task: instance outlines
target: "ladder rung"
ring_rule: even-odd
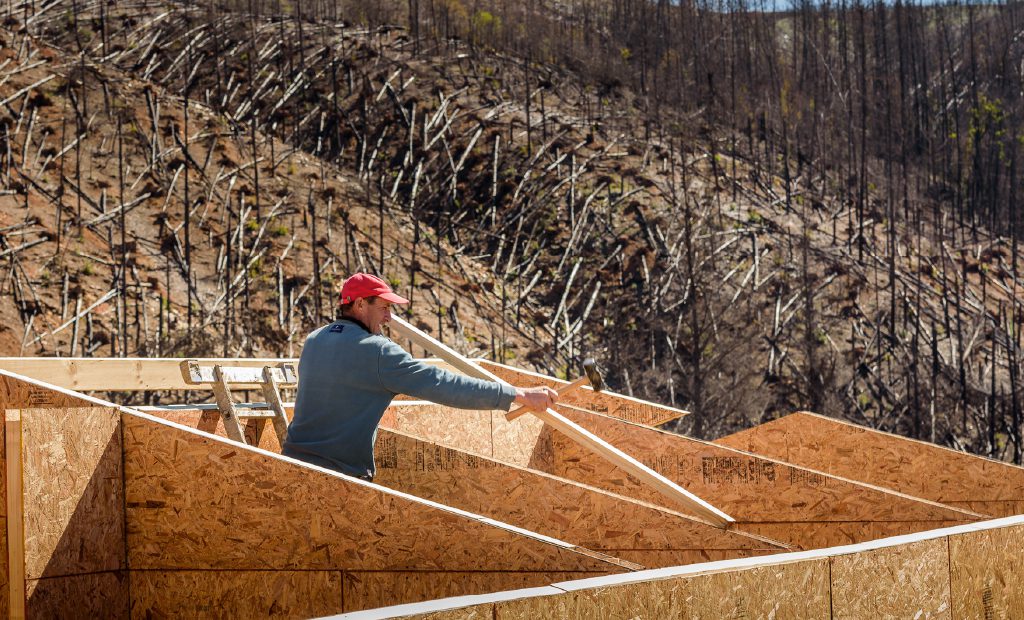
[[[273,418],[276,414],[273,409],[245,409],[236,406],[235,415],[238,419],[255,418]]]

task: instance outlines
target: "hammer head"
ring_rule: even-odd
[[[597,366],[596,359],[589,357],[583,361],[583,367],[588,380],[591,386],[594,390],[600,392],[603,388],[603,378]]]

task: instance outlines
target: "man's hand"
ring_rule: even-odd
[[[536,412],[541,412],[551,407],[557,402],[558,394],[554,389],[547,387],[523,388],[515,387],[516,393],[514,402]]]

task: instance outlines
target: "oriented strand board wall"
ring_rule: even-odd
[[[717,440],[717,444],[757,453],[814,469],[888,488],[912,495],[994,516],[1007,516],[1024,513],[1024,468],[875,430],[807,412],[798,412]]]
[[[0,412],[38,407],[50,408],[75,407],[97,407],[99,401],[45,384],[37,380],[14,376],[0,369]],[[7,495],[7,480],[8,476],[6,446],[7,441],[5,424],[3,440],[0,444],[2,473],[0,473],[0,511],[4,515],[0,525],[2,536],[0,543],[0,616],[9,615],[9,573]],[[55,597],[50,593],[72,590],[91,579],[83,576],[64,584],[57,580],[49,580],[44,584],[38,584],[31,580],[26,583],[26,589],[29,593],[30,610],[45,609],[55,601],[61,600],[59,596]],[[117,600],[124,593],[118,590],[122,577],[115,574],[109,578],[94,577],[96,593],[95,605],[118,605]],[[72,434],[64,437],[73,444]],[[75,501],[77,506],[78,498],[70,498],[64,501]],[[44,501],[41,497],[33,497],[29,499]],[[73,426],[64,430],[74,431]],[[14,425],[20,429],[20,422]],[[109,592],[103,589],[112,588]]]
[[[344,581],[350,572],[415,573],[417,586],[396,593],[389,603],[423,600],[454,592],[461,594],[476,593],[479,581],[460,579],[461,572],[514,573],[527,583],[542,581],[547,573],[604,574],[622,570],[582,549],[550,543],[445,507],[437,506],[341,476],[328,474],[227,442],[163,424],[155,419],[123,413],[129,566],[134,570],[168,572],[281,570],[341,571],[345,586],[344,612],[380,604],[373,591]],[[185,593],[153,588],[154,596],[145,609],[133,605],[133,613],[166,613]],[[219,572],[206,574],[212,589],[232,586]]]
[[[494,456],[492,438],[492,412],[455,409],[433,404],[415,404],[411,405],[392,405],[385,414],[380,426],[419,437],[448,446],[487,456]]]
[[[1024,526],[1018,526],[972,532],[949,537],[949,547],[952,583],[951,588],[952,612],[954,618],[989,618],[1008,619],[1024,617],[1024,556],[1020,553],[1024,546]]]
[[[606,391],[598,392],[584,385],[581,389],[561,397],[560,402],[613,417],[649,426],[657,426],[689,414],[686,411]],[[513,385],[524,386],[544,385],[557,388],[569,382],[485,360],[476,360],[481,366]]]
[[[949,561],[947,540],[942,538],[832,557],[832,594],[833,620],[856,620],[875,617],[902,618],[951,618]]]
[[[611,418],[565,409],[566,416],[671,479],[698,496],[707,499],[736,519],[738,528],[803,548],[833,546],[971,521],[977,518],[962,511],[735,450]],[[556,432],[550,431],[555,457],[548,465],[537,463],[550,473],[662,505],[663,498],[620,470]]]
[[[777,552],[782,549],[768,541],[736,532],[728,532],[675,512],[574,483],[546,474],[506,464],[496,460],[383,429],[378,434],[375,450],[378,483],[425,498],[480,514],[649,567],[676,565]]]
[[[829,574],[828,559],[823,559],[745,570],[658,580],[567,592],[566,594],[517,600],[493,604],[495,620],[526,620],[536,618],[570,618],[574,619],[609,618],[778,618],[827,619],[829,615]]]
[[[44,616],[60,599],[55,593],[90,590],[96,593],[92,606],[105,605],[102,615],[110,617],[127,616],[127,585],[124,574],[125,566],[124,510],[120,421],[118,412],[111,408],[88,407],[84,408],[21,409],[24,547],[27,590],[26,612],[30,615]]]
[[[615,579],[557,583],[528,593],[497,593],[491,602],[418,613],[414,610],[381,610],[380,617],[413,619],[488,618],[511,620],[542,617],[574,619],[605,618],[787,618],[828,619],[893,618],[1012,619],[1024,617],[1024,565],[1019,556],[1024,540],[1024,527],[1018,519],[1011,523],[989,522],[947,533],[925,534],[853,548],[829,549],[796,558],[788,554],[755,559],[743,566],[711,566],[703,573],[698,566],[683,574],[663,575],[629,583],[612,583]]]

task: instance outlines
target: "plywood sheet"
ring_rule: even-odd
[[[570,591],[564,595],[546,596],[494,603],[495,620],[525,620],[531,618],[611,619],[622,618],[658,619],[667,618],[778,618],[829,619],[829,598],[828,559],[807,561],[702,575],[697,575]]]
[[[378,470],[375,481],[389,487],[483,515],[617,557],[628,554],[630,560],[646,567],[667,566],[709,559],[708,552],[714,550],[717,557],[734,557],[776,552],[781,548],[768,541],[737,532],[726,531],[659,506],[646,504],[542,473],[510,465],[496,460],[382,429],[378,435],[375,451]]]
[[[533,467],[532,463],[540,461],[548,461],[552,458],[550,442],[543,440],[545,423],[532,415],[525,415],[511,422],[506,419],[505,412],[492,412],[491,416],[494,458],[510,464],[525,467]]]
[[[460,410],[439,405],[425,404],[391,405],[380,423],[382,427],[423,438],[440,444],[487,456],[493,456],[491,412],[487,411]]]
[[[17,408],[73,407],[88,406],[95,406],[95,403],[71,394],[51,389],[33,382],[25,381],[0,373],[0,409]]]
[[[589,556],[578,549],[526,536],[502,526],[342,476],[326,473],[248,448],[166,425],[140,416],[123,413],[129,565],[134,569],[256,569],[479,570],[569,571],[603,573],[620,571],[616,565]]]
[[[1020,552],[1024,547],[1024,525],[955,535],[949,537],[952,613],[954,618],[989,618],[1010,619],[1024,616],[1024,558]]]
[[[215,409],[162,409],[146,411],[152,415],[195,429],[223,437],[227,437],[221,414]],[[261,418],[253,418],[245,421],[243,428],[247,444],[276,453],[281,453],[281,445],[269,419]],[[286,412],[291,416],[291,409],[286,408]]]
[[[504,591],[549,584],[554,582],[588,577],[586,574],[567,572],[527,572],[511,571],[489,572],[457,572],[445,573],[414,571],[345,571],[344,576],[344,596],[346,612],[385,606],[395,599],[410,603],[449,597]]]
[[[30,618],[129,618],[129,583],[126,571],[119,571],[29,580],[26,583],[26,616]]]
[[[342,611],[342,580],[340,571],[133,571],[131,573],[131,618],[308,618],[336,614]]]
[[[918,499],[709,443],[599,415],[564,410],[566,416],[617,447],[630,454],[698,496],[706,498],[736,519],[741,530],[744,523],[774,523],[886,521],[926,521],[937,527],[970,521],[977,516],[942,505]],[[658,504],[664,500],[631,477],[557,433],[550,432],[555,457],[550,473]],[[827,542],[773,533],[772,538],[807,548]]]
[[[562,397],[560,402],[628,421],[650,426],[657,426],[687,415],[686,411],[606,391],[597,392],[587,386]],[[509,383],[519,386],[537,386],[542,385],[557,388],[569,382],[485,360],[476,360],[480,365]]]
[[[913,543],[833,557],[831,580],[833,618],[837,620],[878,617],[932,619],[951,618],[949,558],[946,538],[937,538]]]
[[[21,409],[24,504],[25,567],[27,579],[125,569],[123,498],[119,414],[114,408],[71,408]]]
[[[1024,468],[875,430],[807,412],[798,412],[717,440],[718,444],[749,451],[814,469],[888,488],[915,496],[995,516],[1007,516],[1024,513]]]
[[[858,521],[767,522],[763,523],[742,523],[741,528],[749,533],[785,541],[804,548],[824,548],[857,543],[895,536],[911,534],[949,526],[949,522],[923,521],[873,521],[864,520]]]

